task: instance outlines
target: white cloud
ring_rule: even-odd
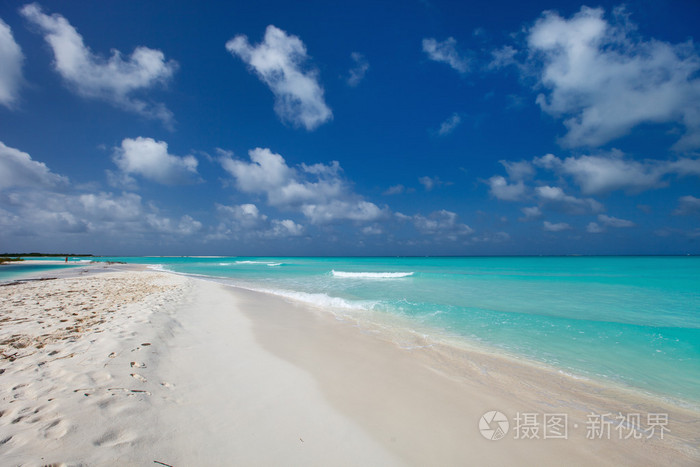
[[[8,108],[12,108],[18,98],[18,94],[19,88],[22,82],[22,67],[24,59],[21,49],[14,39],[11,28],[0,18],[0,103]]]
[[[654,39],[644,40],[635,32],[634,25],[628,23],[624,14],[616,14],[613,23],[606,21],[603,9],[584,7],[570,19],[563,18],[554,12],[548,11],[529,29],[528,49],[539,80],[538,86],[547,90],[538,96],[537,102],[544,112],[563,119],[568,131],[562,142],[569,146],[599,146],[626,134],[634,127],[643,123],[680,123],[686,131],[674,148],[682,150],[700,147],[700,81],[696,74],[700,67],[700,58],[691,42],[675,45]]]
[[[535,188],[535,193],[541,202],[549,207],[563,211],[572,214],[584,214],[590,212],[599,212],[604,209],[603,205],[597,201],[591,198],[581,199],[565,193],[562,188],[555,186],[546,186],[540,186]]]
[[[274,238],[286,237],[295,236],[301,236],[304,232],[304,227],[300,225],[289,219],[279,220],[271,220],[272,224],[272,229],[268,231],[267,236]]]
[[[256,205],[252,204],[240,204],[242,205],[229,206],[217,205],[217,210],[221,216],[226,218],[234,223],[237,229],[248,230],[260,227],[263,223],[267,221],[267,216],[260,213]]]
[[[84,43],[82,37],[72,25],[60,14],[46,15],[36,3],[23,6],[20,11],[23,16],[37,26],[52,49],[55,57],[54,64],[55,69],[75,92],[84,97],[106,100],[123,109],[151,118],[159,119],[166,125],[171,125],[173,119],[172,114],[163,104],[148,103],[133,96],[137,92],[149,89],[169,81],[178,67],[175,61],[166,61],[164,54],[160,51],[141,46],[137,47],[129,57],[124,59],[120,50],[111,50],[112,55],[107,59],[92,52]]]
[[[363,54],[356,52],[351,53],[351,57],[354,63],[354,67],[349,70],[349,75],[347,79],[348,85],[352,87],[356,87],[364,78],[366,74],[369,69],[369,63]]]
[[[77,245],[82,248],[97,247],[102,248],[106,245],[140,245],[150,241],[159,245],[192,235],[202,230],[202,223],[187,215],[176,218],[163,215],[153,203],[145,203],[139,194],[125,192],[117,194],[95,190],[93,184],[89,184],[94,191],[88,192],[82,188],[70,185],[67,177],[52,172],[44,163],[33,160],[28,154],[0,143],[0,210],[3,239],[14,244],[29,242],[33,245]]]
[[[372,221],[384,216],[384,211],[373,203],[362,200],[356,200],[350,201],[335,199],[325,203],[317,204],[305,204],[301,206],[301,212],[313,223],[327,223],[336,220],[346,219],[356,221]]]
[[[690,195],[679,197],[679,203],[677,209],[672,213],[675,215],[700,215],[700,199]]]
[[[519,181],[513,184],[509,184],[507,180],[502,176],[493,176],[486,181],[489,186],[491,196],[501,200],[510,201],[521,201],[525,198],[527,189],[523,182]]]
[[[564,222],[558,223],[551,223],[547,221],[544,221],[543,226],[544,230],[547,231],[554,232],[558,232],[572,229],[572,228],[569,224]]]
[[[232,54],[240,58],[253,69],[261,80],[269,86],[275,96],[275,110],[282,120],[312,130],[331,119],[333,114],[324,101],[323,90],[318,81],[318,72],[314,69],[305,69],[304,64],[308,59],[305,45],[299,38],[269,24],[262,43],[252,47],[245,35],[237,36],[226,43],[226,49]]]
[[[106,193],[102,192],[77,195],[78,206],[80,205],[91,220],[124,222],[137,221],[139,217],[143,212],[142,199],[139,195],[132,193],[124,193],[118,197],[110,193]]]
[[[67,178],[52,172],[44,163],[33,160],[30,155],[17,149],[5,145],[4,143],[0,142],[0,190],[16,187],[24,187],[48,189],[67,184],[68,180]]]
[[[447,135],[453,132],[456,127],[460,125],[461,121],[461,117],[456,113],[455,113],[446,120],[442,122],[438,131],[438,135],[443,136]]]
[[[416,229],[424,235],[433,235],[437,237],[444,237],[450,240],[456,240],[461,237],[470,235],[475,231],[466,224],[459,222],[459,217],[456,213],[442,209],[444,210],[435,211],[426,217],[421,215],[416,215],[411,218]]]
[[[491,52],[492,56],[492,60],[487,67],[489,69],[499,69],[507,66],[517,64],[515,58],[517,51],[514,47],[507,45],[500,48],[496,49]]]
[[[674,161],[648,160],[640,162],[625,158],[619,151],[613,151],[606,155],[598,155],[574,157],[568,157],[563,160],[551,154],[535,159],[533,164],[563,174],[572,176],[584,194],[602,194],[616,190],[623,190],[634,193],[665,186],[669,183],[663,177],[669,174],[675,174],[681,176],[700,176],[700,159],[688,158],[680,158]]]
[[[195,220],[188,215],[184,215],[177,221],[166,217],[162,217],[155,213],[150,213],[145,215],[145,219],[147,224],[150,229],[159,233],[184,236],[189,236],[200,231],[202,227],[201,222]]]
[[[433,38],[425,38],[422,42],[422,49],[427,54],[430,59],[438,62],[442,62],[447,64],[460,73],[465,73],[470,70],[469,59],[461,55],[456,48],[457,42],[454,38],[450,37],[444,41],[440,42]]]
[[[246,193],[264,194],[269,205],[301,212],[313,223],[325,223],[338,220],[371,221],[386,215],[385,209],[381,209],[373,203],[366,201],[352,191],[348,183],[340,175],[341,169],[337,161],[327,164],[301,165],[297,168],[289,167],[281,155],[273,153],[268,149],[258,148],[249,151],[250,162],[234,159],[229,156],[222,156],[219,160],[225,170],[232,175],[239,190]]]
[[[382,235],[384,232],[382,228],[376,225],[370,225],[372,226],[367,226],[362,229],[362,233],[366,235]]]
[[[636,225],[634,222],[627,220],[613,217],[602,214],[598,214],[598,221],[605,226],[609,227],[618,228],[624,228],[633,227]]]
[[[453,182],[444,182],[437,176],[431,177],[427,176],[423,176],[418,179],[419,183],[424,186],[426,191],[430,191],[434,188],[439,187],[445,185],[451,185]]]
[[[534,206],[530,207],[524,207],[520,209],[523,213],[525,217],[520,220],[532,220],[540,218],[542,216],[542,212],[539,206]]]
[[[494,233],[484,233],[483,235],[479,236],[472,237],[470,240],[476,243],[500,243],[505,242],[510,240],[510,233],[499,231]]]
[[[595,222],[591,222],[586,226],[586,231],[589,233],[600,233],[604,231],[604,230],[600,225]]]
[[[170,185],[190,183],[196,179],[198,162],[195,157],[190,155],[182,157],[169,154],[167,143],[150,138],[138,137],[136,139],[126,138],[121,142],[121,147],[116,148],[113,157],[114,162],[124,174],[129,175],[133,174],[142,176],[157,182]]]
[[[244,204],[231,206],[219,205],[216,206],[219,216],[223,221],[215,235],[218,239],[225,238],[248,238],[252,237],[263,238],[280,238],[298,236],[304,234],[304,227],[290,219],[279,220],[275,219],[270,220],[267,215],[261,213],[255,204]]]
[[[390,187],[382,193],[385,195],[395,195],[404,193],[406,190],[405,186],[401,184],[397,184],[397,185],[390,186]]]
[[[536,173],[530,162],[526,161],[520,161],[516,162],[503,160],[498,161],[504,166],[508,175],[509,179],[516,181],[525,180],[531,178]]]

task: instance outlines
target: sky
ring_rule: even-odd
[[[155,2],[125,1],[25,3],[8,0],[0,4],[0,251],[128,255],[504,255],[621,254],[700,254],[700,46],[700,1],[686,0],[579,3],[571,1],[359,1]]]

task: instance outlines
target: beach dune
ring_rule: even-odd
[[[397,345],[397,339],[379,326],[347,320],[293,301],[198,279],[160,272],[126,270],[0,286],[0,455],[5,465],[36,465],[58,463],[69,465],[294,465],[492,465],[595,464],[696,465],[700,462],[698,412],[641,395],[573,378],[536,365],[474,350],[422,342],[419,337],[401,337],[402,344],[413,338],[415,346]],[[617,414],[662,415],[654,433],[634,429],[623,432],[613,424],[611,434],[590,439],[592,420],[613,420]],[[501,439],[479,425],[483,415],[502,412],[509,424]],[[567,437],[544,437],[546,415],[565,415]],[[489,427],[504,427],[491,418]]]

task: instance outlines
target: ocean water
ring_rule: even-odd
[[[700,257],[468,257],[422,258],[316,258],[303,257],[247,258],[212,257],[161,258],[107,258],[103,259],[149,264],[179,273],[205,276],[240,287],[272,293],[333,311],[367,317],[398,316],[402,325],[414,326],[434,341],[459,340],[548,365],[573,375],[610,382],[700,407]]]
[[[32,260],[27,260],[23,262],[0,265],[0,282],[8,281],[25,278],[36,273],[47,272],[71,267],[75,267],[78,265],[70,263],[57,265],[37,264],[32,264]],[[53,260],[57,258],[49,258]]]

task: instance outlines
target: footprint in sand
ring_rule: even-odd
[[[146,368],[146,364],[141,362],[136,362],[133,361],[129,363],[132,368]]]
[[[129,443],[135,439],[135,436],[131,433],[127,431],[116,431],[112,430],[107,432],[93,442],[94,446],[115,446],[127,443]]]
[[[143,376],[141,375],[136,373],[132,373],[131,376],[135,379],[136,379],[141,382],[145,382],[144,383],[148,380]]]
[[[43,428],[43,434],[45,438],[52,439],[58,439],[64,436],[68,431],[68,423],[61,419],[58,419],[53,421]]]

